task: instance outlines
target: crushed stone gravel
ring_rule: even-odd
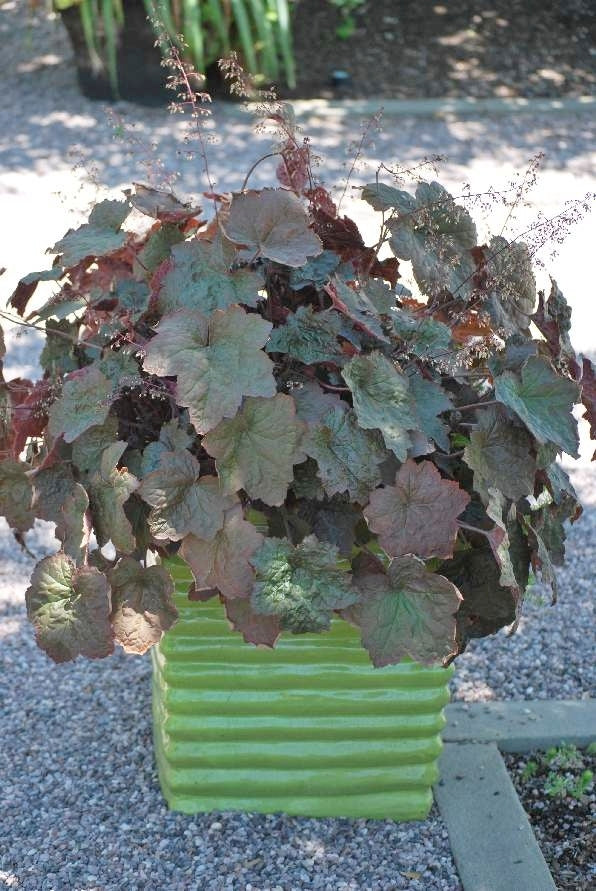
[[[457,891],[461,887],[450,852],[445,826],[435,809],[424,823],[308,819],[238,814],[187,816],[168,812],[160,796],[152,755],[149,659],[118,654],[107,660],[54,666],[36,646],[24,611],[24,593],[34,561],[17,548],[4,522],[0,525],[0,887],[37,891],[101,891],[181,889],[252,891],[294,891],[298,889],[389,891]],[[98,191],[87,179],[90,165],[100,186],[117,189],[145,176],[138,163],[153,140],[167,167],[183,163],[182,123],[164,112],[122,104],[116,107],[136,142],[116,142],[104,105],[86,101],[77,91],[64,35],[49,18],[38,15],[31,26],[44,43],[44,56],[32,61],[23,0],[7,0],[0,10],[0,40],[3,56],[3,89],[0,93],[0,189],[5,217],[11,221],[0,263],[9,267],[0,284],[6,296],[23,273],[48,265],[43,250],[75,224]],[[590,634],[592,610],[590,585],[596,535],[596,481],[586,458],[572,473],[587,510],[569,534],[569,566],[559,573],[561,596],[556,608],[540,604],[539,588],[529,597],[519,632],[511,641],[502,635],[472,644],[456,670],[452,694],[458,699],[580,698],[588,695],[594,676]],[[548,151],[537,206],[547,213],[567,198],[592,189],[591,128],[585,117],[565,116],[513,119],[417,121],[405,119],[377,136],[369,152],[374,160],[396,154],[407,164],[439,150],[450,157],[441,178],[449,188],[464,180],[490,183],[495,170],[518,168],[538,148]],[[357,136],[360,121],[348,115],[330,120],[320,113],[308,127],[336,182],[345,177],[346,143]],[[235,186],[261,149],[247,142],[251,126],[223,109],[216,109],[227,152],[218,172]],[[561,250],[556,275],[564,291],[586,297],[578,271],[588,251],[588,228],[580,225],[570,250]],[[8,333],[7,373],[36,374],[36,336]],[[27,543],[38,557],[55,550],[51,529],[38,521]],[[578,303],[576,330],[585,351],[594,349],[592,316]],[[180,191],[191,193],[200,189],[197,161],[186,165]],[[270,171],[256,170],[254,184],[261,184]],[[83,166],[73,171],[72,146]],[[349,189],[346,213],[354,200]]]

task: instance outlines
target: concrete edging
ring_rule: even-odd
[[[596,95],[555,99],[531,98],[489,98],[483,99],[463,98],[459,99],[441,98],[403,100],[378,98],[374,100],[328,99],[294,99],[282,100],[291,106],[297,118],[341,118],[351,116],[369,118],[381,111],[384,118],[402,117],[427,118],[449,118],[480,117],[491,115],[548,114],[583,114],[596,112]],[[229,119],[241,118],[245,121],[247,112],[258,110],[261,104],[257,102],[230,103],[215,100],[212,107],[215,111]]]
[[[486,98],[482,99],[464,98],[457,99],[443,98],[435,98],[404,100],[390,99],[366,100],[334,99],[288,100],[297,116],[322,115],[326,117],[348,115],[370,116],[382,109],[384,116],[419,117],[476,116],[502,114],[546,114],[595,112],[596,108],[596,96],[582,96],[557,99],[531,98]]]
[[[473,703],[452,702],[446,709],[447,725],[443,733],[443,740],[448,743],[471,742],[496,742],[502,751],[522,753],[534,749],[545,749],[564,741],[579,746],[586,746],[596,738],[596,699],[584,700],[545,700]]]
[[[447,826],[453,856],[465,891],[556,891],[556,887],[525,812],[517,795],[501,755],[495,743],[447,743],[440,760],[441,779],[435,788],[435,798]]]
[[[471,703],[452,703],[446,707],[447,725],[443,733],[444,749],[440,762],[440,779],[434,788],[435,799],[447,827],[454,859],[465,891],[556,891],[555,884],[499,750],[517,752],[543,749],[565,742],[586,747],[596,736],[596,700],[554,700]]]

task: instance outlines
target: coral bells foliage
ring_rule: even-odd
[[[591,425],[595,419],[593,367],[577,359],[569,341],[569,307],[554,281],[550,293],[537,295],[528,247],[497,237],[480,246],[472,217],[437,183],[420,182],[413,193],[377,181],[363,188],[360,197],[382,215],[378,245],[366,246],[355,222],[339,213],[328,191],[313,182],[307,149],[289,141],[281,151],[278,187],[207,196],[218,208],[211,221],[170,194],[137,184],[123,199],[102,201],[85,223],[53,245],[54,266],[23,278],[11,300],[13,309],[46,332],[42,380],[2,382],[0,510],[21,538],[37,518],[55,522],[59,551],[36,565],[25,600],[40,646],[56,661],[109,655],[116,642],[132,654],[147,651],[176,620],[167,556],[186,561],[195,579],[190,598],[219,597],[232,627],[250,643],[273,646],[281,633],[326,632],[335,616],[356,624],[375,667],[410,657],[425,662],[450,661],[471,639],[493,633],[518,618],[531,568],[555,589],[554,567],[564,560],[565,520],[575,520],[581,511],[568,478],[555,459],[562,452],[578,456],[578,434],[572,410],[583,398]],[[44,306],[27,314],[28,301],[41,280],[54,280],[58,291]],[[400,282],[400,262],[410,261],[420,293],[416,299]],[[141,236],[123,226],[132,213],[148,222]],[[99,550],[111,540],[117,555],[110,560]]]

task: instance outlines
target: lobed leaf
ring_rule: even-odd
[[[178,418],[174,418],[163,426],[160,431],[159,440],[149,443],[143,451],[140,470],[143,478],[158,468],[161,457],[167,451],[175,452],[187,449],[191,446],[193,439],[181,426]]]
[[[267,341],[272,325],[255,314],[248,315],[240,306],[232,306],[227,311],[216,310],[208,321],[205,316],[197,311],[184,310],[163,318],[159,326],[157,335],[147,345],[144,367],[147,372],[161,376],[177,375],[177,402],[188,409],[191,421],[199,433],[205,433],[215,427],[223,418],[234,418],[244,396],[275,396],[276,389],[272,362],[261,349]]]
[[[417,419],[417,426],[428,438],[433,440],[445,452],[449,452],[449,427],[440,420],[438,416],[443,413],[455,409],[452,401],[444,388],[438,382],[425,378],[417,371],[408,376],[408,383],[413,411]]]
[[[273,330],[266,347],[267,353],[284,353],[307,365],[323,362],[343,364],[345,357],[337,338],[342,333],[343,323],[339,314],[332,310],[321,312],[314,312],[311,306],[302,306],[294,313],[290,313],[284,323]]]
[[[516,517],[515,507],[508,509],[508,502],[502,492],[495,488],[488,488],[489,499],[486,508],[487,515],[495,524],[493,530],[487,535],[494,557],[500,569],[499,585],[511,588],[518,603],[518,615],[522,597],[527,584],[529,555],[527,553],[522,566],[514,565],[513,558],[518,550],[518,539],[524,538],[519,524]]]
[[[441,573],[456,585],[464,598],[457,615],[457,635],[459,652],[463,652],[469,640],[495,633],[501,628],[514,622],[516,618],[516,597],[513,590],[500,584],[501,570],[487,544],[486,549],[478,547],[456,554],[454,559],[441,565]]]
[[[192,533],[201,539],[212,540],[224,524],[224,512],[233,506],[237,499],[223,493],[220,481],[214,476],[200,476],[200,464],[187,449],[174,452],[165,452],[161,455],[158,468],[144,477],[138,491],[139,496],[152,507],[148,520],[151,533],[156,540],[169,540],[177,541]]]
[[[121,455],[126,447],[126,443],[118,439],[118,419],[110,415],[103,424],[91,427],[76,438],[72,445],[72,462],[83,477],[88,477],[99,469],[102,454],[108,447],[118,443],[121,447]]]
[[[411,194],[379,182],[374,182],[363,187],[361,194],[362,199],[372,206],[375,211],[384,212],[393,209],[402,214],[409,214],[416,210],[417,202]]]
[[[360,595],[359,602],[344,613],[345,617],[358,626],[361,632],[363,645],[368,652],[375,668],[396,664],[407,657],[426,664],[432,664],[451,656],[456,650],[456,613],[461,601],[461,596],[455,585],[442,576],[427,570],[423,562],[412,555],[392,560],[386,573],[364,571],[355,574],[354,581]]]
[[[378,340],[388,343],[388,339],[384,332],[377,308],[373,302],[362,288],[353,288],[335,276],[328,292],[336,309],[343,313],[359,325],[367,332]]]
[[[255,645],[273,648],[280,637],[282,629],[280,621],[277,616],[259,614],[254,611],[249,600],[242,598],[237,598],[225,601],[225,610],[227,618],[233,630],[240,632],[246,642]]]
[[[299,198],[293,193],[283,189],[265,189],[260,191],[246,191],[233,196],[225,226],[225,233],[232,242],[245,247],[254,254],[291,267],[302,267],[311,258],[321,254],[323,247],[321,241],[310,227],[307,215]]]
[[[340,260],[337,254],[329,250],[325,250],[317,256],[306,261],[302,266],[291,268],[289,282],[291,287],[295,290],[300,290],[307,287],[312,286],[318,289],[323,288],[328,282],[332,274],[338,267]]]
[[[31,510],[33,495],[32,482],[26,472],[30,469],[28,465],[16,459],[11,458],[0,461],[0,515],[4,516],[9,526],[22,532],[26,531],[32,527],[36,514]]]
[[[94,363],[70,374],[65,379],[62,395],[50,408],[48,430],[51,437],[56,438],[63,435],[65,441],[70,443],[91,427],[102,425],[107,419],[110,409],[110,399],[113,393],[113,385]]]
[[[170,267],[162,282],[157,299],[158,310],[163,314],[182,309],[194,309],[209,315],[216,309],[226,309],[234,304],[243,304],[254,308],[261,298],[259,292],[263,287],[263,278],[258,272],[248,269],[232,269],[237,250],[225,238],[219,237],[212,242],[196,239],[172,247]]]
[[[387,454],[374,435],[360,427],[353,412],[337,405],[324,415],[319,425],[310,425],[303,443],[304,451],[317,462],[322,483],[326,493],[330,496],[347,491],[352,499],[360,503],[365,503],[368,499],[369,494],[381,481],[381,466]]]
[[[181,202],[173,193],[151,187],[138,183],[133,183],[133,189],[124,192],[132,206],[147,216],[166,222],[177,223],[183,222],[200,213],[200,206]]]
[[[33,512],[37,517],[56,524],[55,534],[57,539],[61,541],[64,553],[78,563],[81,558],[81,550],[88,545],[90,531],[86,513],[89,506],[89,502],[86,490],[81,484],[75,481],[70,465],[61,461],[37,471],[33,477]]]
[[[352,393],[354,409],[361,427],[368,429],[378,429],[383,436],[386,446],[391,449],[399,460],[405,460],[411,441],[409,431],[417,428],[417,420],[413,411],[407,378],[380,352],[373,352],[368,355],[353,358],[343,369],[342,374]]]
[[[78,339],[79,322],[72,322],[66,319],[56,321],[49,319],[45,326],[45,342],[39,359],[42,369],[54,378],[60,378],[79,369],[79,364],[74,349]]]
[[[191,534],[185,537],[181,544],[180,554],[190,567],[193,573],[196,589],[217,588],[225,598],[246,598],[250,596],[254,578],[254,571],[249,561],[262,544],[264,538],[251,523],[244,520],[242,506],[238,505],[226,512],[223,526],[210,542]]]
[[[440,360],[449,354],[452,344],[452,332],[448,325],[427,316],[419,318],[406,310],[398,307],[392,312],[391,317],[393,327],[398,336],[405,342],[408,352],[422,359],[435,359]]]
[[[558,596],[558,584],[554,566],[555,562],[563,563],[565,534],[562,523],[558,523],[556,527],[552,526],[545,528],[551,539],[550,544],[560,552],[560,560],[553,559],[551,553],[538,529],[525,518],[528,535],[528,542],[530,546],[530,556],[533,570],[539,574],[543,583],[551,588],[552,594],[552,604],[556,603]],[[558,533],[557,539],[554,537]]]
[[[463,458],[466,463],[475,473],[475,489],[480,492],[480,485],[486,488],[493,487],[502,491],[505,496],[515,501],[533,493],[536,470],[536,463],[530,452],[532,440],[526,430],[512,424],[504,415],[498,406],[488,406],[476,412],[476,426],[470,433],[470,443],[465,449]]]
[[[60,510],[56,525],[55,536],[62,544],[62,551],[78,564],[82,558],[82,552],[88,547],[91,534],[91,524],[88,517],[89,497],[84,487],[78,483],[74,483],[72,490],[65,498]]]
[[[312,534],[295,547],[286,539],[267,538],[251,561],[256,571],[256,580],[252,593],[251,604],[255,612],[265,615],[278,616],[282,629],[295,633],[318,632],[329,629],[334,610],[345,608],[356,602],[357,594],[351,583],[350,575],[337,566],[337,547],[321,542]]]
[[[133,263],[133,273],[136,278],[143,279],[152,284],[151,278],[155,272],[157,278],[161,269],[161,264],[167,263],[173,247],[184,241],[185,236],[178,225],[172,224],[163,224],[158,228],[150,231],[142,247],[137,253]]]
[[[575,382],[557,375],[547,363],[537,357],[530,357],[521,368],[521,377],[510,371],[505,371],[495,379],[495,393],[496,399],[511,408],[526,425],[540,443],[552,442],[577,459],[579,441],[576,422],[572,414],[573,405],[579,400],[579,388]]]
[[[149,308],[149,299],[151,295],[149,288],[145,282],[139,282],[132,278],[125,279],[119,281],[114,289],[114,296],[118,301],[121,310],[128,314],[134,323],[138,322],[141,317],[144,316]]]
[[[313,381],[306,381],[302,386],[292,389],[292,396],[296,404],[297,416],[309,426],[322,424],[324,418],[330,410],[337,409],[341,411],[347,411],[350,406],[336,395],[332,393],[325,392],[319,384]]]
[[[65,274],[64,270],[61,266],[57,266],[50,269],[31,273],[22,278],[18,283],[17,287],[11,296],[8,301],[8,305],[14,307],[20,316],[24,315],[28,303],[36,289],[39,281],[56,281],[62,278]]]
[[[163,567],[158,565],[143,567],[135,560],[129,557],[122,557],[109,575],[112,591],[112,609],[110,617],[116,641],[120,644],[127,653],[142,654],[159,642],[164,633],[175,623],[178,613],[173,602],[174,583],[168,571]]]
[[[34,626],[37,643],[55,662],[60,663],[73,660],[80,655],[90,658],[102,658],[112,654],[114,647],[113,634],[109,619],[111,607],[109,583],[105,575],[92,566],[76,567],[73,561],[63,553],[45,558],[36,566],[31,579],[31,584],[25,593],[28,617]]]
[[[475,267],[471,251],[477,243],[476,227],[467,210],[455,204],[451,195],[437,182],[418,184],[415,196],[415,207],[403,210],[387,223],[391,234],[390,244],[397,258],[411,261],[415,279],[422,293],[432,297],[441,296],[445,291],[466,298],[472,293]]]
[[[527,334],[536,299],[536,285],[531,256],[527,244],[520,242],[509,242],[501,236],[494,236],[486,249],[488,256],[485,267],[489,276],[488,289],[489,295],[483,307],[496,327],[502,330],[507,334],[525,332]]]
[[[223,421],[203,438],[203,448],[216,459],[217,469],[225,492],[236,492],[243,488],[250,498],[259,499],[270,505],[282,504],[293,476],[293,465],[300,463],[305,459],[300,445],[305,426],[297,419],[295,404],[291,396],[279,393],[270,399],[247,397],[235,418]]]
[[[457,519],[470,501],[470,497],[456,482],[443,479],[434,464],[429,461],[416,462],[408,459],[400,469],[395,480],[395,485],[376,490],[371,494],[369,506],[363,511],[371,530],[378,534],[379,542],[389,556],[395,557],[407,554],[413,554],[423,557],[452,557],[458,530]]]
[[[114,392],[126,387],[130,388],[139,386],[142,382],[139,365],[130,348],[123,348],[117,351],[111,349],[97,364],[103,374],[112,384]]]
[[[82,225],[75,230],[71,231],[54,245],[50,252],[60,255],[60,261],[63,266],[72,266],[89,257],[100,257],[115,252],[125,245],[128,235],[120,229],[129,212],[129,206],[126,201],[106,200],[96,205],[91,212],[88,223]]]
[[[136,540],[130,523],[124,510],[124,506],[133,492],[139,487],[139,481],[133,474],[129,473],[126,467],[120,468],[117,465],[126,447],[126,443],[118,441],[105,448],[102,453],[98,470],[93,471],[90,475],[87,486],[90,507],[96,536],[99,546],[103,547],[110,539],[117,551],[125,554],[132,553],[136,547]]]

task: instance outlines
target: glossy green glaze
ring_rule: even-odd
[[[229,628],[219,601],[189,602],[187,592],[192,577],[183,563],[171,561],[170,568],[176,578],[176,602],[181,618],[153,651],[153,706],[155,753],[162,790],[170,808],[189,813],[234,810],[313,816],[389,818],[396,820],[424,819],[432,803],[431,786],[437,779],[437,760],[441,750],[440,731],[444,725],[443,708],[447,701],[450,670],[423,667],[412,662],[374,670],[354,628],[343,621],[334,621],[329,634],[285,635],[274,650],[251,647]]]

